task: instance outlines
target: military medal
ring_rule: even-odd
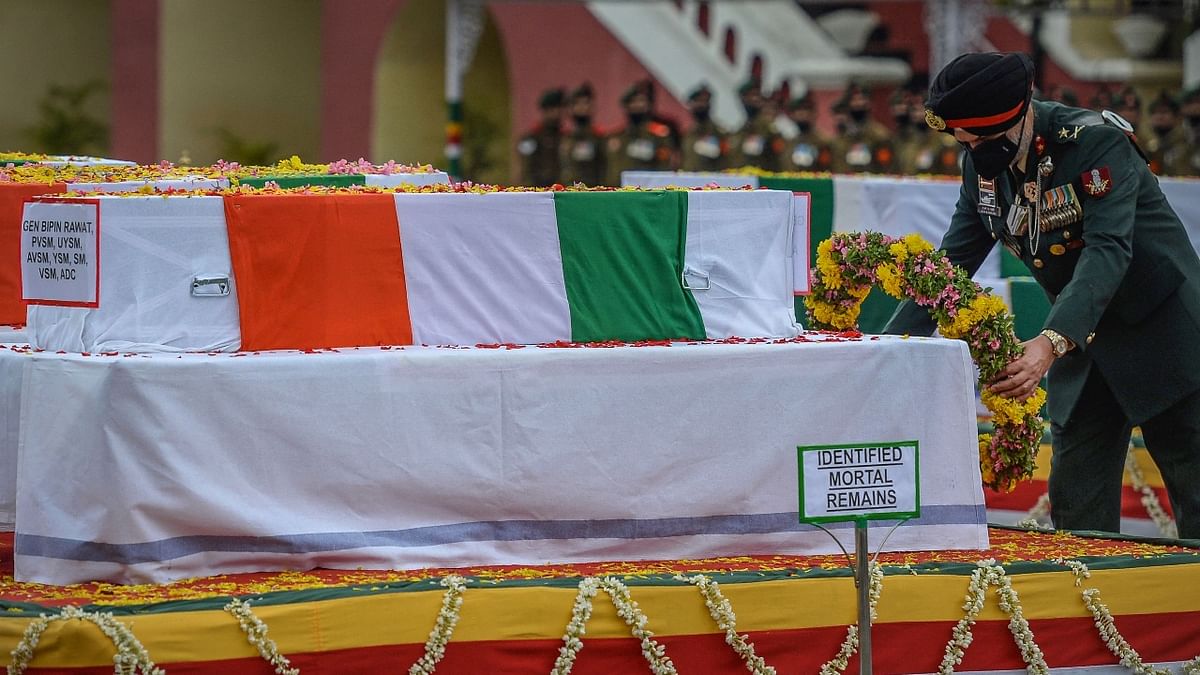
[[[1054,244],[1049,247],[1050,253],[1056,256],[1064,255],[1067,250],[1065,246],[1061,244]]]
[[[846,161],[848,165],[856,167],[866,167],[872,162],[872,155],[869,146],[864,143],[855,143],[850,147],[845,156]]]
[[[754,156],[761,156],[765,148],[765,141],[763,137],[759,135],[746,136],[742,144],[742,150],[745,155]]]
[[[638,139],[628,144],[626,150],[626,154],[630,157],[639,161],[648,162],[654,159],[654,155],[655,151],[653,142],[647,139]]]
[[[998,205],[994,180],[989,180],[979,177],[978,182],[979,195],[978,204],[978,211],[983,214],[998,217],[1002,214]]]
[[[707,159],[718,159],[721,155],[721,146],[719,138],[713,134],[696,140],[692,148],[696,154]]]
[[[1100,197],[1110,193],[1112,186],[1112,181],[1108,167],[1100,167],[1081,174],[1081,178],[1084,190],[1092,197]]]
[[[578,142],[573,144],[571,152],[571,156],[574,161],[583,162],[591,161],[596,157],[595,144],[589,141]]]
[[[815,147],[806,143],[801,143],[796,146],[792,153],[792,162],[797,166],[807,168],[813,166],[817,158],[817,152]]]
[[[1043,193],[1041,203],[1042,211],[1039,223],[1040,230],[1045,232],[1058,229],[1081,220],[1083,216],[1082,205],[1071,183],[1048,190]],[[1064,232],[1064,238],[1069,238],[1069,232]]]

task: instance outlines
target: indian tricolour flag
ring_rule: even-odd
[[[785,192],[606,191],[592,192],[433,193],[227,196],[226,217],[239,300],[243,350],[382,344],[447,344],[576,342],[792,335],[797,331],[792,310],[792,194]]]

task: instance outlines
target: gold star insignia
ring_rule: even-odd
[[[1059,139],[1065,140],[1070,137],[1070,133],[1066,127],[1063,127],[1059,130],[1058,135]]]

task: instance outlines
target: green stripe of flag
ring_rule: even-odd
[[[706,333],[696,301],[681,285],[686,232],[687,193],[683,191],[651,191],[643,192],[555,192],[555,207],[566,290],[571,316],[572,339],[576,341],[667,339],[672,338],[703,339]]]
[[[263,188],[268,181],[276,183],[281,188],[289,188],[313,186],[338,187],[358,186],[365,185],[365,176],[357,174],[322,174],[316,175],[264,176],[249,177],[238,179],[241,185],[257,188]]]

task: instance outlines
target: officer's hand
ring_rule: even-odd
[[[1023,343],[1024,353],[1014,360],[989,383],[989,390],[994,394],[1023,401],[1033,394],[1054,360],[1053,345],[1047,337],[1040,335]]]

